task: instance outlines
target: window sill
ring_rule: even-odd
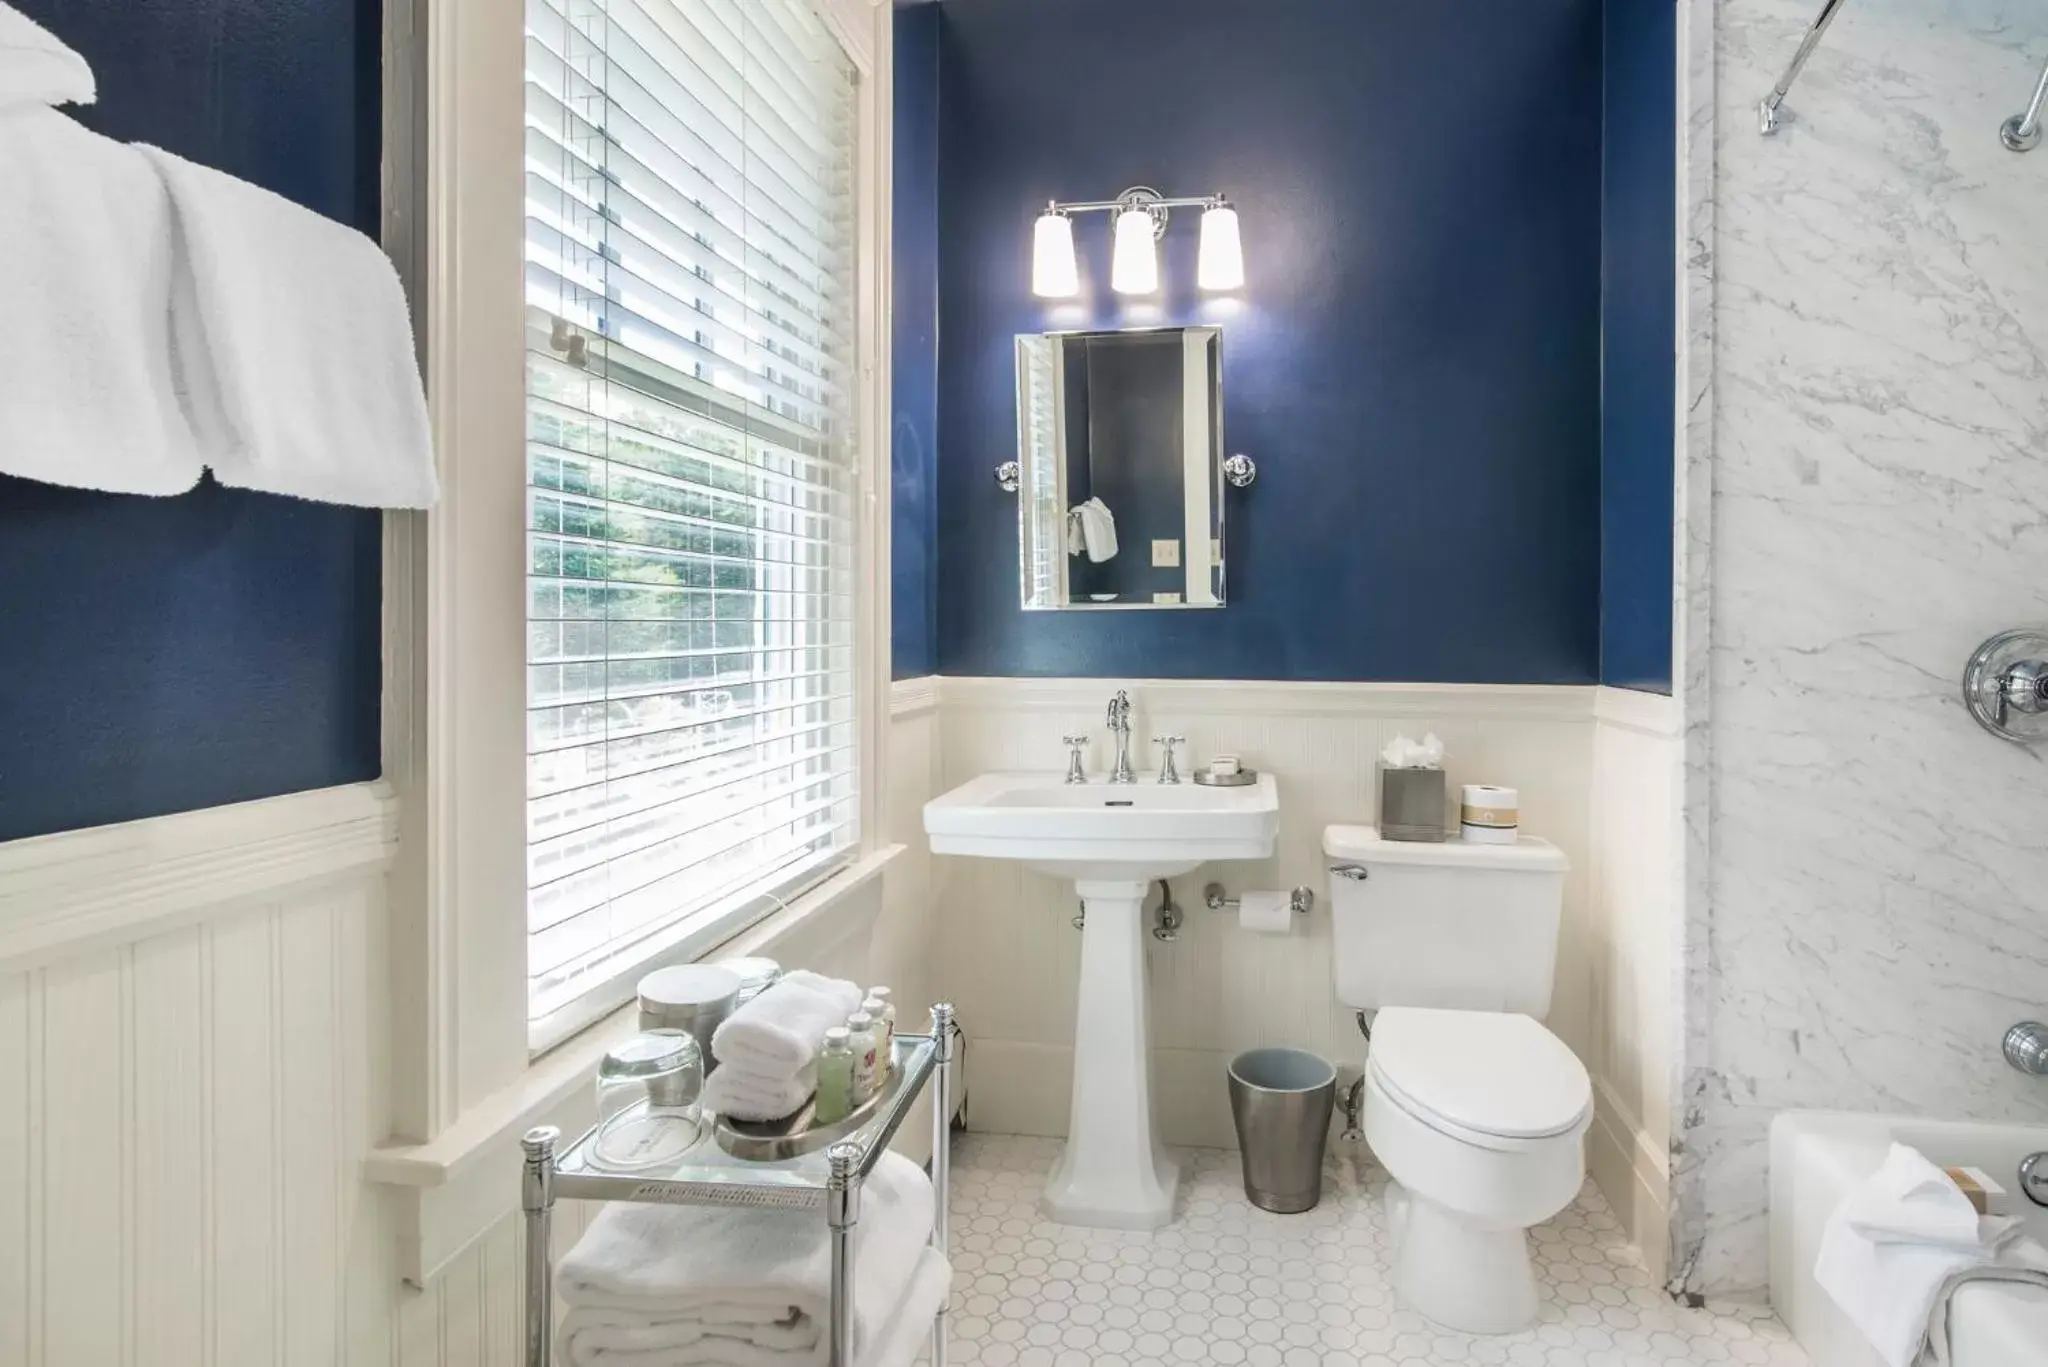
[[[574,1135],[594,1121],[591,1081],[604,1052],[637,1028],[637,1007],[628,1003],[534,1061],[519,1080],[472,1107],[432,1141],[420,1144],[387,1144],[372,1151],[365,1163],[366,1180],[391,1187],[399,1204],[400,1268],[406,1282],[420,1287],[488,1231],[515,1205],[519,1188],[519,1136],[534,1125],[553,1124]],[[782,909],[710,951],[717,955],[796,953],[808,959],[812,950],[870,930],[880,911],[883,874],[906,847],[891,844],[865,856]]]

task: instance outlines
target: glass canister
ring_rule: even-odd
[[[730,1013],[742,984],[741,975],[721,966],[690,963],[659,969],[644,976],[637,984],[639,1023],[642,1030],[677,1029],[689,1032],[696,1040],[701,1060],[708,1069],[712,1056],[712,1035]]]
[[[635,1171],[677,1163],[700,1138],[703,1122],[701,1097],[704,1073],[701,1052],[689,1031],[678,1029],[654,1029],[637,1034],[609,1051],[600,1064],[596,1082],[599,1123],[591,1148],[592,1159],[607,1169]]]

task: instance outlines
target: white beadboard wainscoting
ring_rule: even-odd
[[[0,1363],[8,1367],[321,1367],[520,1367],[523,1247],[516,1181],[504,1184],[501,1216],[418,1288],[404,1282],[402,1189],[366,1180],[365,1170],[390,1135],[387,871],[397,848],[397,805],[381,782],[0,845]],[[910,846],[890,861],[871,941],[823,944],[815,966],[892,983],[911,1011],[933,992],[930,868],[918,824],[934,778],[937,723],[930,686],[897,688],[885,834]],[[557,1254],[579,1236],[591,1211],[567,1200],[555,1208]],[[926,1127],[911,1125],[902,1137],[922,1157]]]
[[[1666,1280],[1669,1257],[1669,1159],[1681,1021],[1678,951],[1682,898],[1681,746],[1678,704],[1670,697],[1602,688],[1596,695],[1589,796],[1588,896],[1576,985],[1561,977],[1559,987],[1584,995],[1584,1033],[1572,1041],[1593,1073],[1597,1117],[1587,1139],[1588,1169],[1641,1252],[1654,1285]]]
[[[1336,1003],[1330,974],[1331,924],[1321,835],[1325,824],[1375,820],[1377,753],[1397,733],[1435,732],[1447,745],[1447,783],[1494,782],[1520,789],[1524,830],[1555,842],[1571,860],[1551,1027],[1589,1063],[1601,1103],[1589,1161],[1633,1235],[1657,1259],[1664,1249],[1664,1151],[1669,1135],[1669,940],[1675,918],[1678,738],[1672,699],[1603,689],[1563,687],[944,678],[939,681],[941,791],[988,770],[1059,768],[1065,732],[1094,734],[1093,767],[1107,767],[1103,706],[1120,685],[1131,690],[1141,765],[1155,733],[1187,734],[1190,761],[1228,750],[1278,777],[1283,811],[1278,853],[1269,862],[1213,865],[1172,881],[1186,920],[1176,942],[1147,941],[1156,1096],[1163,1137],[1170,1144],[1235,1146],[1224,1081],[1228,1058],[1252,1046],[1289,1045],[1317,1051],[1354,1074],[1366,1052],[1350,1011]],[[947,858],[936,861],[941,988],[955,1000],[967,1036],[968,1124],[976,1130],[1060,1136],[1067,1124],[1080,935],[1070,922],[1078,908],[1071,886],[1006,862]],[[1311,886],[1318,905],[1287,937],[1252,936],[1200,903],[1203,885],[1214,878],[1231,890]]]

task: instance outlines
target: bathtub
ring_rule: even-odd
[[[2048,1126],[1926,1121],[1907,1117],[1821,1112],[1787,1112],[1773,1122],[1770,1141],[1770,1267],[1773,1305],[1817,1367],[1883,1367],[1882,1361],[1811,1276],[1824,1224],[1848,1190],[1878,1168],[1893,1141],[1916,1147],[1940,1166],[1976,1166],[2008,1190],[2009,1211],[2026,1221],[2023,1235],[2048,1248],[2048,1208],[2036,1208],[2018,1194],[2017,1166],[2027,1154],[2048,1149]],[[2048,1367],[2048,1290],[1980,1285],[1960,1288],[1952,1304],[1951,1325],[1955,1367]]]

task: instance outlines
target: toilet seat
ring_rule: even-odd
[[[1532,1018],[1520,1014],[1389,1007],[1374,1019],[1367,1068],[1380,1089],[1400,1108],[1431,1129],[1468,1144],[1497,1151],[1522,1150],[1582,1132],[1590,1122],[1593,1104],[1591,1081],[1583,1065],[1565,1044]]]

